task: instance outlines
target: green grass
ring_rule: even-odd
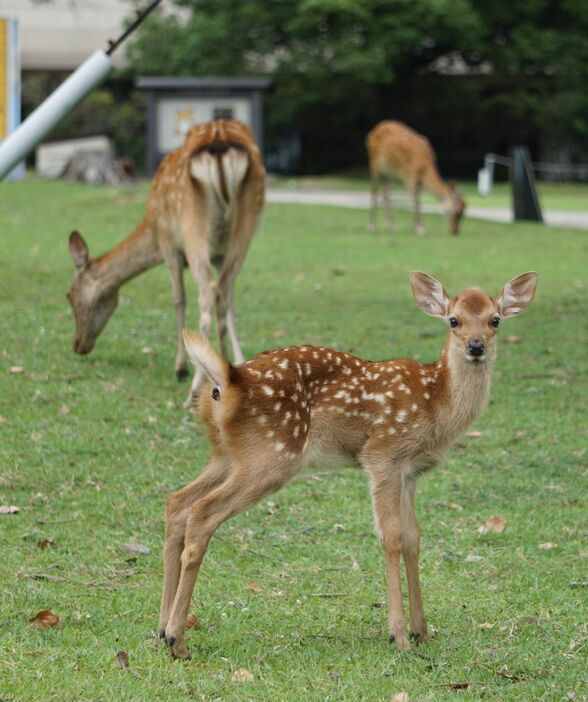
[[[541,207],[546,210],[588,211],[588,185],[581,183],[559,183],[537,182],[538,195]],[[284,177],[271,178],[271,187],[288,189],[307,188],[317,188],[331,190],[368,191],[370,187],[368,177],[313,176],[292,178]],[[512,203],[511,186],[506,182],[498,182],[494,184],[491,194],[485,198],[478,194],[476,182],[460,182],[467,204],[471,206],[492,208],[497,207],[511,207]],[[423,196],[423,203],[431,203],[436,202],[434,197],[425,192]],[[395,182],[392,186],[392,191],[398,193],[404,192],[404,187]]]
[[[124,700],[309,700],[388,701],[394,692],[409,691],[411,700],[586,700],[587,588],[570,588],[570,581],[586,581],[587,456],[586,449],[587,234],[526,224],[506,226],[466,220],[460,237],[448,237],[441,217],[427,216],[428,238],[411,235],[410,214],[399,212],[400,234],[366,233],[366,213],[326,207],[269,206],[238,283],[237,303],[245,353],[296,342],[318,342],[374,359],[396,356],[435,359],[443,343],[443,325],[418,311],[411,298],[407,273],[415,267],[441,278],[451,292],[476,283],[494,293],[512,276],[533,268],[540,273],[538,296],[529,311],[503,328],[491,403],[474,426],[480,437],[464,437],[442,466],[420,480],[416,499],[422,530],[421,568],[426,613],[437,634],[430,642],[403,655],[387,644],[383,563],[372,522],[368,489],[360,471],[309,471],[272,498],[223,526],[210,545],[192,607],[203,627],[188,634],[193,661],[176,662],[150,633],[158,626],[164,505],[167,493],[197,476],[208,454],[200,423],[180,410],[187,390],[173,375],[175,324],[167,273],[162,266],[124,287],[120,306],[89,357],[72,354],[73,320],[65,298],[74,271],[65,245],[70,228],[80,228],[96,255],[114,244],[137,222],[143,211],[144,189],[121,191],[35,182],[0,185],[0,503],[20,506],[20,514],[0,515],[0,699],[13,701]],[[51,609],[62,618],[58,628],[39,631],[26,622],[41,609]],[[508,519],[504,533],[480,535],[476,528],[494,514]],[[149,546],[150,553],[134,557],[120,546],[133,541]],[[253,682],[231,681],[237,667],[252,672]],[[190,283],[190,323],[196,325],[196,293]],[[130,672],[116,665],[119,650],[129,653]],[[40,539],[54,539],[52,548],[39,549]],[[506,343],[508,335],[520,336],[520,344]],[[538,547],[547,541],[558,545],[549,551]],[[261,592],[246,587],[254,580]]]

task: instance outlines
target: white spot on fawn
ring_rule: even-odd
[[[262,387],[262,391],[267,395],[269,396],[273,396],[274,395],[274,391],[273,388],[267,385],[263,385]]]

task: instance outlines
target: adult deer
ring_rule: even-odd
[[[403,181],[411,194],[413,202],[416,235],[422,235],[426,232],[421,222],[420,203],[420,194],[423,187],[441,200],[451,233],[457,234],[465,208],[465,203],[458,186],[443,182],[437,170],[435,153],[429,141],[406,125],[397,121],[388,120],[381,122],[368,133],[366,140],[372,186],[371,195],[370,229],[375,229],[378,191],[381,186],[389,231],[394,231],[388,179],[397,178]]]
[[[537,276],[531,271],[509,281],[495,299],[478,289],[470,289],[451,299],[439,281],[415,270],[410,276],[416,303],[426,314],[444,319],[450,329],[439,362],[427,364],[405,359],[369,362],[335,350],[310,346],[293,347],[261,353],[240,366],[232,366],[219,356],[204,337],[184,331],[188,354],[206,373],[211,382],[201,390],[200,407],[212,444],[212,456],[202,476],[168,498],[164,555],[164,582],[160,615],[160,635],[166,639],[173,656],[183,658],[188,656],[184,638],[186,618],[197,575],[212,534],[225,520],[250,507],[291,480],[308,463],[359,463],[369,476],[378,535],[384,550],[388,585],[389,637],[401,651],[410,647],[405,631],[400,583],[400,555],[404,558],[408,579],[411,633],[414,640],[423,641],[427,634],[418,575],[419,531],[414,506],[415,482],[419,475],[439,463],[446,449],[484,408],[490,391],[492,368],[496,353],[496,332],[502,320],[520,314],[533,300]]]
[[[199,287],[200,333],[209,336],[213,315],[216,311],[222,355],[227,357],[226,336],[228,331],[236,363],[241,363],[243,359],[235,325],[234,296],[235,280],[246,255],[264,203],[265,173],[258,148],[248,127],[237,121],[219,120],[191,128],[182,146],[167,155],[155,174],[148,197],[146,214],[134,231],[111,251],[91,260],[85,240],[76,230],[70,235],[69,246],[76,270],[68,297],[75,313],[76,325],[73,349],[78,354],[88,354],[117,306],[119,288],[130,279],[164,261],[170,272],[177,323],[177,351],[174,369],[179,380],[188,376],[188,364],[182,337],[186,302],[183,274],[186,264]],[[204,379],[203,372],[196,372],[187,403],[188,406]],[[217,281],[212,269],[219,271]]]

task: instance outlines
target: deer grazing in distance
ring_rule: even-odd
[[[92,260],[85,241],[76,230],[70,235],[69,246],[76,270],[68,296],[75,315],[77,325],[72,349],[79,354],[89,353],[117,305],[119,288],[132,278],[164,261],[170,273],[177,323],[177,352],[174,369],[180,381],[188,376],[188,364],[182,337],[186,303],[183,273],[186,264],[198,286],[200,315],[199,326],[201,334],[208,337],[215,312],[222,355],[227,358],[226,336],[228,332],[236,363],[241,363],[243,359],[235,324],[234,295],[235,280],[246,255],[263,207],[265,190],[265,171],[252,133],[246,125],[234,120],[219,120],[190,128],[183,144],[165,157],[155,175],[149,192],[145,216],[132,233],[112,250]],[[204,379],[203,372],[196,372],[186,406],[190,405]]]
[[[160,635],[165,638],[174,658],[188,657],[185,639],[186,617],[198,573],[212,534],[227,519],[248,508],[286,484],[307,464],[360,464],[369,477],[377,533],[384,552],[387,578],[389,639],[402,651],[411,647],[405,630],[400,581],[400,559],[402,554],[407,572],[411,637],[419,642],[426,639],[427,631],[419,581],[419,532],[414,503],[416,478],[442,460],[445,450],[483,409],[488,398],[496,349],[496,334],[501,321],[521,313],[533,300],[538,275],[530,271],[509,281],[495,299],[478,289],[470,289],[450,299],[440,282],[416,270],[410,276],[416,303],[426,314],[443,319],[450,329],[439,361],[427,364],[405,359],[371,362],[324,347],[299,346],[264,352],[236,367],[221,358],[204,337],[185,330],[186,349],[193,362],[203,369],[210,380],[202,389],[198,405],[208,428],[213,455],[200,477],[168,498],[164,558],[164,581],[160,614]]]
[[[389,231],[394,231],[388,179],[395,178],[403,180],[412,198],[416,233],[420,237],[426,232],[421,222],[420,201],[421,189],[424,188],[440,199],[452,234],[457,234],[465,208],[465,203],[457,185],[445,183],[441,178],[437,170],[435,153],[429,141],[406,125],[397,121],[387,120],[379,123],[367,134],[366,141],[372,187],[371,192],[371,204],[369,228],[373,230],[376,224],[378,191],[381,187]]]

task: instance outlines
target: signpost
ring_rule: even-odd
[[[0,18],[0,143],[6,139],[20,125],[20,52],[18,24],[16,18]],[[11,169],[8,177],[14,179],[23,177],[25,172],[24,162]]]

